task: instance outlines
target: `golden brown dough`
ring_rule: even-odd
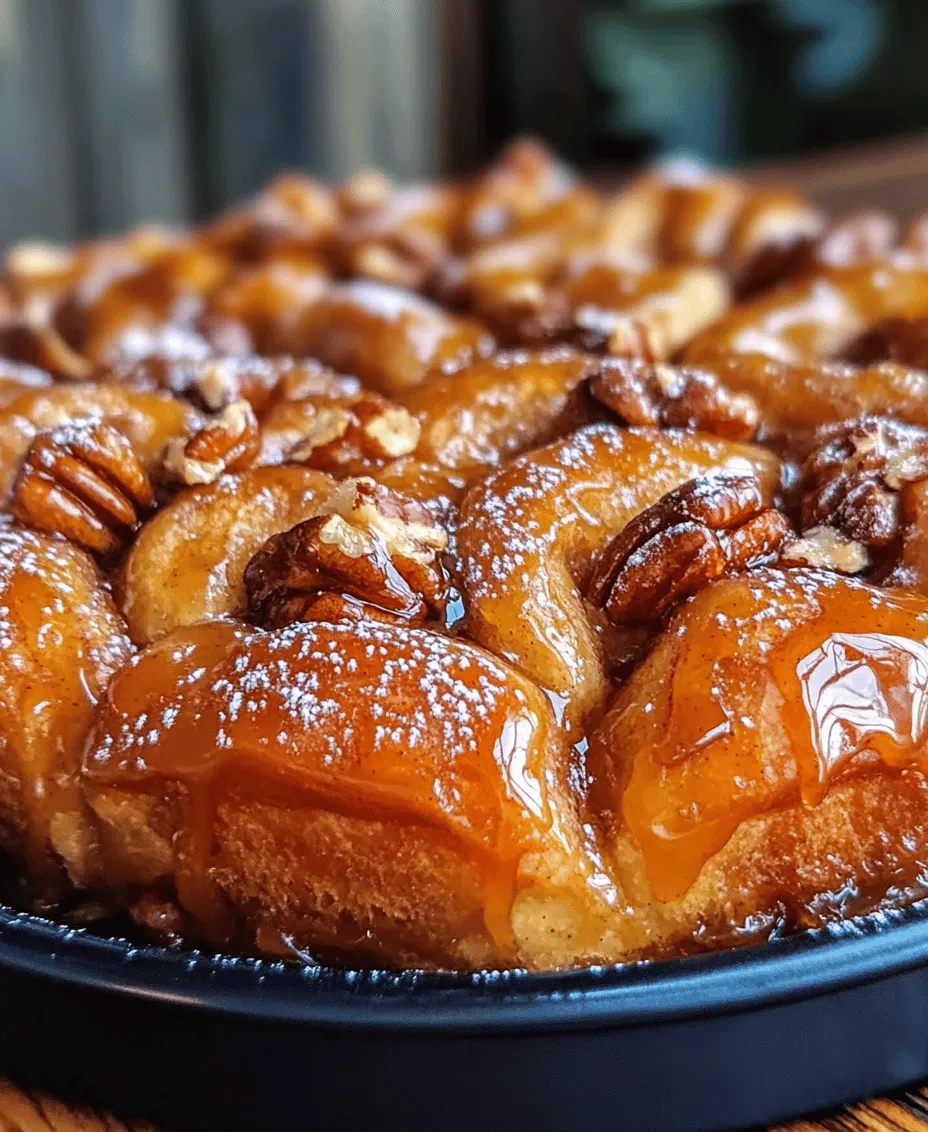
[[[641,947],[655,951],[736,944],[764,936],[776,927],[811,927],[924,893],[926,762],[928,735],[924,699],[928,684],[928,604],[923,597],[883,591],[827,572],[767,570],[713,584],[683,606],[624,688],[589,741],[592,799],[605,831],[606,858],[635,910]]]
[[[724,946],[924,896],[925,698],[928,682],[928,243],[925,217],[905,231],[882,210],[827,219],[798,193],[678,163],[651,169],[611,197],[581,180],[539,143],[520,139],[474,177],[408,186],[369,170],[331,188],[296,173],[279,177],[253,200],[188,233],[146,228],[69,248],[24,244],[7,255],[0,287],[0,834],[2,898],[85,918],[95,907],[133,921],[142,939],[353,964],[557,967]]]
[[[563,778],[563,753],[548,700],[523,676],[473,645],[431,632],[365,621],[353,624],[301,624],[271,634],[221,622],[181,630],[152,647],[112,682],[86,752],[84,779],[88,799],[100,822],[107,884],[171,885],[195,933],[221,945],[249,946],[285,956],[306,948],[399,965],[473,967],[515,962],[541,966],[567,961],[584,942],[547,930],[552,921],[602,905],[588,881],[593,871]],[[513,924],[513,900],[528,889],[532,897]]]
[[[357,281],[334,286],[300,317],[287,346],[292,352],[316,357],[334,369],[355,375],[372,388],[389,393],[420,383],[430,370],[457,368],[474,357],[491,351],[492,337],[477,323],[447,314],[441,308],[404,290],[371,281]]]
[[[694,337],[682,352],[683,360],[692,364],[710,363],[730,355],[760,355],[787,363],[810,363],[835,357],[872,325],[890,317],[913,317],[928,310],[928,267],[921,261],[904,258],[895,261],[820,270],[739,305],[716,324]]]
[[[478,476],[522,451],[574,429],[588,420],[592,411],[580,387],[596,368],[596,363],[588,356],[565,347],[543,351],[510,351],[472,363],[453,374],[433,376],[427,383],[402,395],[402,402],[421,424],[421,436],[414,455],[419,461]]]
[[[523,456],[474,486],[463,500],[458,531],[459,567],[467,609],[466,629],[473,639],[519,666],[544,687],[564,698],[568,721],[574,725],[603,702],[609,687],[600,623],[580,593],[596,557],[629,520],[669,490],[698,475],[726,472],[752,472],[758,475],[769,498],[779,485],[779,462],[763,449],[724,441],[705,434],[593,425],[549,446]]]
[[[184,489],[144,527],[129,553],[120,574],[118,585],[120,605],[134,640],[146,644],[174,628],[201,620],[242,613],[246,606],[242,575],[249,559],[267,538],[316,513],[333,488],[333,481],[322,472],[295,466],[261,468],[223,476],[213,483]]]
[[[64,540],[0,524],[0,847],[23,861],[32,881],[34,900],[47,900],[61,893],[65,880],[60,861],[64,857],[74,881],[80,883],[90,873],[93,840],[77,781],[83,743],[95,708],[111,675],[130,660],[132,649],[123,623],[90,557]]]

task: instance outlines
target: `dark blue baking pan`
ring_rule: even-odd
[[[339,1132],[483,1132],[666,1132],[747,1127],[817,1110],[928,1077],[928,909],[916,908],[746,949],[670,961],[549,974],[492,971],[476,975],[356,972],[136,946],[8,911],[0,911],[0,1075],[129,1117],[146,1117],[169,1130]]]

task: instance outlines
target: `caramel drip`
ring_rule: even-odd
[[[476,862],[484,879],[486,928],[504,955],[515,955],[509,917],[521,855],[543,843],[553,821],[542,772],[552,725],[550,707],[540,691],[480,651],[437,634],[370,622],[353,625],[304,624],[275,633],[249,633],[228,623],[200,624],[157,644],[114,680],[85,764],[85,775],[93,784],[160,793],[168,782],[180,784],[184,811],[176,846],[178,896],[205,936],[216,944],[228,944],[233,926],[225,900],[212,879],[217,806],[228,797],[255,799],[286,808],[320,809],[354,818],[437,829],[461,857]]]
[[[740,824],[789,804],[818,805],[838,778],[879,764],[894,769],[928,763],[928,611],[923,600],[799,571],[719,588],[725,600],[685,620],[669,686],[669,707],[636,757],[620,803],[624,822],[641,848],[648,877],[657,899],[678,898],[689,888],[708,859],[724,846]],[[641,703],[632,703],[627,712],[642,711]]]

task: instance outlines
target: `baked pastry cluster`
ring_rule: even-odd
[[[796,193],[676,166],[647,172],[612,196],[593,190],[534,142],[517,141],[483,174],[459,183],[405,186],[365,172],[332,189],[295,174],[277,179],[254,201],[188,233],[148,228],[70,248],[23,244],[7,253],[0,296],[0,833],[7,900],[85,924],[121,916],[141,937],[246,953],[394,967],[563,967],[734,946],[928,896],[928,227],[901,230],[881,212],[830,220]]]

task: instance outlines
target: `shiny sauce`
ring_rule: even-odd
[[[520,855],[541,843],[552,821],[543,772],[553,725],[549,703],[538,689],[479,649],[432,632],[376,623],[299,624],[277,632],[252,631],[225,621],[190,627],[159,642],[114,678],[85,757],[85,775],[91,784],[158,791],[171,782],[183,785],[186,809],[176,850],[178,898],[212,940],[224,920],[221,899],[210,876],[215,815],[220,798],[232,793],[288,806],[320,808],[355,817],[437,827],[461,853],[481,865],[486,928],[505,954],[513,951],[509,914]]]
[[[923,599],[809,571],[767,572],[714,587],[681,613],[668,631],[669,646],[660,659],[670,661],[665,707],[636,699],[620,704],[596,741],[615,744],[611,756],[624,763],[619,809],[623,823],[640,847],[650,885],[659,900],[679,897],[692,885],[706,861],[725,844],[741,823],[788,804],[818,805],[838,778],[878,765],[895,769],[925,763],[928,748],[928,610]]]

